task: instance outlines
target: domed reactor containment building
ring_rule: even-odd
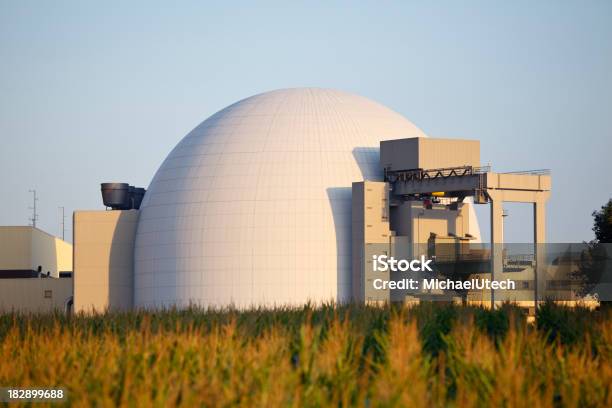
[[[249,97],[217,112],[186,135],[170,153],[153,178],[140,205],[111,202],[120,184],[108,184],[104,204],[118,211],[79,211],[74,214],[75,274],[75,309],[181,307],[196,305],[204,307],[298,305],[331,301],[370,300],[367,288],[370,245],[397,245],[441,240],[480,242],[480,233],[471,202],[499,202],[493,193],[483,181],[479,141],[426,138],[425,134],[403,116],[367,98],[329,89],[300,88],[273,91]],[[458,189],[458,181],[468,184]]]
[[[205,305],[302,304],[310,300],[348,300],[350,294],[351,242],[351,183],[360,180],[382,180],[378,149],[381,140],[425,136],[423,132],[402,116],[379,104],[365,98],[339,91],[320,89],[286,89],[261,94],[240,101],[211,116],[186,136],[167,157],[151,183],[141,208],[135,247],[135,306],[143,306],[197,303]]]

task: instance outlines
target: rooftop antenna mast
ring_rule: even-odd
[[[37,194],[35,189],[31,190],[28,191],[33,194],[33,206],[28,208],[32,210],[32,217],[30,218],[31,224],[32,227],[36,228],[36,223],[38,218],[37,209],[37,200],[38,202]]]
[[[62,234],[62,240],[65,240],[65,208],[64,206],[60,206],[59,209],[61,209],[61,217],[60,222]]]

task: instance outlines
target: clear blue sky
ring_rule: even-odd
[[[612,196],[612,1],[359,2],[261,2],[90,2],[0,0],[0,225],[24,225],[28,223],[31,187],[38,189],[41,228],[59,234],[59,205],[68,210],[102,208],[98,183],[119,180],[145,187],[171,148],[191,129],[216,111],[237,100],[264,91],[286,87],[313,86],[337,88],[372,98],[403,114],[431,136],[481,139],[483,162],[491,162],[498,171],[552,168],[554,188],[548,211],[548,239],[553,242],[591,240],[591,212]],[[512,205],[505,232],[507,241],[522,242],[532,240],[528,205]],[[486,208],[479,208],[478,215],[486,215]]]

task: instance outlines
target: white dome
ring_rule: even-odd
[[[303,304],[308,301],[347,301],[350,295],[351,201],[351,182],[365,180],[380,180],[378,149],[380,140],[425,136],[417,127],[400,115],[377,103],[362,97],[334,90],[306,88],[279,90],[252,96],[217,112],[190,132],[167,157],[153,179],[142,204],[135,246],[135,306],[142,307],[197,304],[202,306]]]

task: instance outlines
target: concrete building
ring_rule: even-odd
[[[72,245],[39,229],[29,226],[0,226],[0,311],[20,310],[26,312],[39,312],[50,311],[55,309],[63,311],[71,307],[73,289],[72,284]]]
[[[390,272],[374,272],[372,263],[374,255],[391,255],[392,232],[389,224],[388,185],[383,182],[373,182],[366,181],[353,183],[352,192],[352,299],[359,301],[367,301],[371,303],[390,301],[389,293],[374,289],[373,280],[377,278],[388,279],[392,278]]]
[[[383,170],[379,164],[379,142],[383,140],[426,136],[423,132],[404,117],[377,103],[362,97],[334,90],[310,88],[299,88],[274,91],[254,96],[238,102],[216,113],[196,127],[176,146],[162,164],[149,186],[141,208],[135,244],[134,302],[136,307],[150,307],[197,304],[203,306],[253,306],[281,304],[301,305],[306,302],[347,301],[351,300],[351,184],[360,180],[383,180]],[[479,235],[475,218],[472,234]]]
[[[441,270],[452,268],[454,274],[481,276],[484,271],[491,275],[491,280],[500,280],[504,273],[503,217],[502,206],[505,201],[533,203],[534,209],[534,245],[535,261],[531,271],[536,293],[546,290],[541,284],[546,281],[545,240],[545,204],[550,195],[551,177],[547,171],[532,172],[495,173],[480,164],[480,146],[478,140],[430,139],[416,137],[381,142],[380,161],[385,180],[381,182],[358,182],[353,184],[353,211],[364,216],[353,218],[353,261],[354,281],[367,282],[371,277],[371,260],[369,255],[374,247],[378,253],[401,254],[408,259],[422,256],[435,257]],[[473,245],[478,240],[470,231],[470,218],[466,208],[467,198],[478,204],[489,204],[491,209],[491,243],[487,250]],[[369,297],[367,290],[355,292],[357,301],[402,301],[406,298],[428,299],[437,294],[430,291],[398,292],[378,290],[376,298]],[[496,293],[492,291],[480,298],[489,302],[515,300],[516,292]],[[389,237],[384,245],[379,229]],[[390,214],[382,219],[379,214]]]
[[[306,88],[274,91],[247,98],[216,113],[196,127],[169,153],[146,190],[119,183],[102,184],[105,205],[113,210],[76,211],[73,218],[74,252],[70,245],[36,230],[0,229],[0,273],[12,279],[0,279],[5,306],[43,311],[70,302],[77,313],[195,305],[203,307],[301,305],[307,302],[348,301],[375,303],[446,299],[447,293],[419,290],[378,290],[373,287],[374,278],[395,279],[394,272],[373,272],[373,256],[382,254],[402,258],[435,257],[442,273],[448,276],[490,276],[497,280],[512,272],[523,281],[536,282],[520,289],[542,293],[549,263],[545,258],[545,205],[551,190],[551,175],[546,172],[499,173],[481,165],[479,140],[427,138],[422,131],[400,115],[368,99],[338,91]],[[534,255],[528,262],[510,257],[503,249],[502,206],[505,201],[529,202],[534,206]],[[492,244],[482,243],[473,206],[483,204],[490,206]],[[521,293],[471,293],[459,294],[463,301],[488,302],[511,300]],[[53,291],[53,301],[27,303],[25,293],[46,294]],[[74,271],[74,278],[59,279],[63,271]],[[40,279],[39,272],[58,279]]]
[[[37,277],[41,274],[47,275],[58,279],[62,272],[72,273],[72,245],[39,229],[29,226],[0,226],[0,263],[0,278],[24,278]]]
[[[73,237],[74,247],[74,312],[103,312],[107,310],[130,310],[133,306],[133,279],[134,273],[133,256],[135,236],[139,212],[133,208],[132,210],[101,211],[75,211],[73,217],[74,233]]]

